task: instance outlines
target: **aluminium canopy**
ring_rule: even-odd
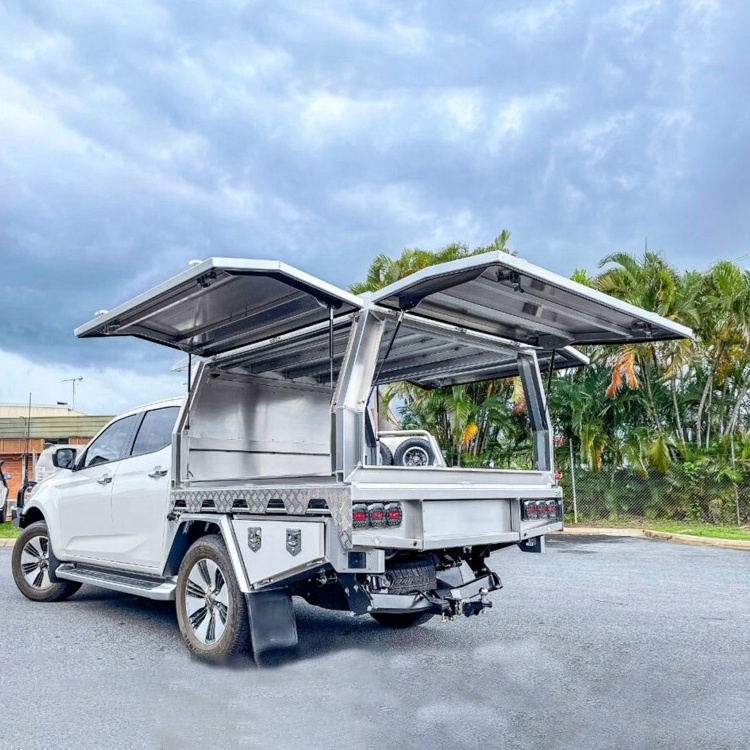
[[[364,305],[386,322],[375,377],[378,384],[406,380],[425,387],[463,383],[517,375],[517,353],[524,348],[534,347],[542,369],[550,368],[553,350],[555,369],[587,364],[588,359],[568,344],[627,343],[689,337],[692,331],[660,316],[615,299],[509,255],[493,252],[427,268],[362,299],[277,261],[216,258],[205,261],[76,329],[77,337],[131,335],[204,357],[215,357],[216,367],[252,374],[325,382],[338,375],[355,315]]]
[[[381,311],[386,318],[384,334],[381,340],[374,386],[404,380],[426,388],[510,377],[518,374],[517,354],[528,347],[493,337],[421,320],[407,314],[396,331],[396,317],[393,313]],[[331,347],[328,325],[322,324],[267,341],[254,344],[214,358],[214,366],[226,371],[264,376],[274,373],[290,380],[312,380],[319,383],[328,383],[331,377],[337,379],[351,330],[352,320],[349,316],[335,321]],[[570,346],[555,352],[554,369],[563,369],[588,364],[588,359]],[[547,370],[551,363],[551,351],[537,351],[540,369]]]
[[[204,357],[224,352],[255,342],[291,332],[327,320],[331,310],[335,318],[359,309],[363,304],[359,298],[278,261],[217,258],[211,258],[200,263],[148,291],[79,327],[74,331],[77,337],[120,336],[130,335]]]
[[[544,349],[559,349],[566,345],[605,344],[622,344],[693,337],[690,329],[665,318],[609,296],[505,253],[496,251],[426,268],[372,294],[369,303],[400,311],[408,311],[421,318],[439,321],[502,337]]]

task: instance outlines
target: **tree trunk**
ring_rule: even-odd
[[[719,362],[724,350],[724,343],[722,340],[719,344],[716,350],[716,354],[712,361],[706,384],[703,391],[696,419],[696,443],[699,450],[702,446],[702,429],[703,413],[707,399],[713,388],[714,375]]]
[[[734,404],[728,425],[726,434],[732,435],[735,431],[742,403],[750,387],[750,384],[746,378],[741,387]]]
[[[670,379],[670,387],[675,417],[675,422],[678,438],[682,444],[686,442],[678,406],[674,379]]]
[[[663,431],[660,423],[658,417],[652,390],[651,386],[651,382],[648,370],[649,370],[647,363],[643,368],[644,374],[644,380],[646,385],[647,401],[647,409],[650,414],[650,417],[655,429],[659,434]]]

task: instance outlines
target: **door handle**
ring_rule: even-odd
[[[105,475],[96,480],[98,484],[104,485],[110,483],[112,480],[112,476],[108,475]]]
[[[153,470],[153,471],[148,474],[149,477],[154,478],[159,478],[165,476],[168,472],[168,470],[164,469],[157,465]]]

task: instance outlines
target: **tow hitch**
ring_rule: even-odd
[[[436,592],[444,618],[452,619],[461,614],[467,617],[478,615],[486,608],[490,608],[494,604],[487,598],[490,592],[502,588],[502,584],[496,573],[490,571],[486,575],[462,585],[448,588],[438,588]]]
[[[479,591],[480,596],[479,600],[467,602],[463,604],[463,612],[464,616],[469,617],[474,615],[478,615],[482,612],[484,608],[491,608],[494,604],[486,598],[489,592],[485,587]]]

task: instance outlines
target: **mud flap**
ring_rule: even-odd
[[[295,615],[290,592],[286,589],[275,589],[270,591],[253,592],[245,595],[247,603],[250,628],[252,650],[256,661],[260,664],[259,657],[266,652],[295,647],[298,642],[298,638]]]

